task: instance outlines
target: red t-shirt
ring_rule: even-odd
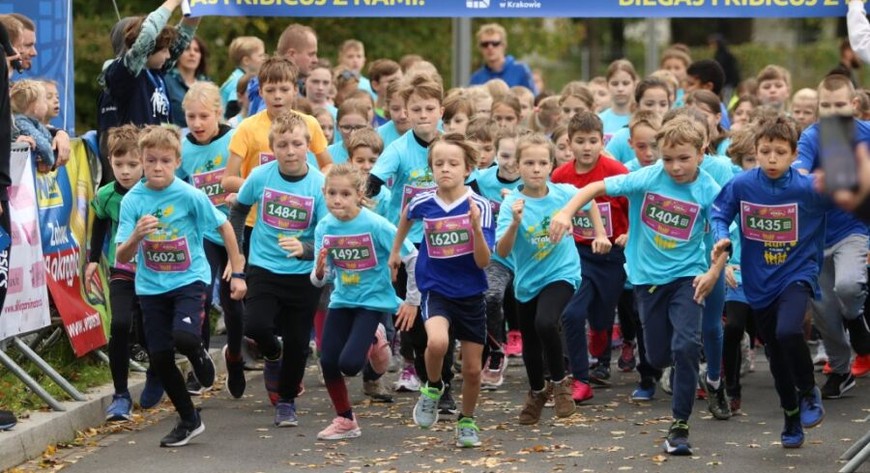
[[[578,174],[575,169],[573,161],[566,163],[553,171],[551,178],[552,183],[566,183],[581,188],[594,182],[600,181],[607,177],[630,173],[626,167],[617,160],[600,155],[594,168],[585,174]],[[628,200],[624,197],[601,196],[595,199],[598,205],[611,241],[628,231]],[[574,238],[576,242],[587,245],[591,245],[593,233],[588,218],[584,219],[584,213],[574,217]]]

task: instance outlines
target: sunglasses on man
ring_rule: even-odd
[[[485,49],[490,47],[495,48],[501,46],[502,42],[500,41],[481,41],[479,44],[480,48]]]

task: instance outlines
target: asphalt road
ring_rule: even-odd
[[[354,408],[364,434],[360,438],[341,442],[316,441],[316,434],[334,417],[324,388],[318,382],[312,366],[306,376],[306,394],[298,400],[300,427],[277,429],[272,424],[273,410],[266,399],[260,374],[249,372],[248,392],[241,400],[234,400],[223,391],[215,391],[200,400],[206,432],[186,447],[174,449],[158,448],[160,438],[170,430],[176,420],[168,404],[139,416],[134,424],[85,433],[75,445],[56,450],[42,460],[20,466],[22,471],[56,469],[71,473],[127,472],[192,473],[317,471],[332,472],[540,472],[551,471],[596,472],[627,471],[633,472],[706,471],[750,472],[801,471],[823,472],[839,470],[838,456],[870,427],[863,419],[870,413],[870,378],[865,379],[843,399],[824,402],[828,414],[823,424],[809,431],[802,449],[786,450],[779,445],[782,416],[763,355],[759,352],[758,371],[745,377],[743,415],[724,422],[713,419],[706,410],[706,401],[697,401],[690,424],[694,457],[671,457],[662,454],[661,445],[670,421],[670,397],[660,392],[652,402],[636,404],[627,400],[637,374],[614,372],[612,389],[596,389],[595,398],[567,420],[555,421],[552,409],[546,409],[541,424],[527,428],[515,422],[527,389],[522,365],[510,365],[507,381],[500,390],[482,395],[477,415],[483,441],[482,448],[463,450],[453,447],[453,419],[440,421],[432,430],[422,430],[412,424],[411,411],[417,395],[408,393],[398,395],[394,404],[371,404],[361,393],[361,379],[349,379]],[[870,464],[858,471],[870,472]]]

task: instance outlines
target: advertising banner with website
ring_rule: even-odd
[[[10,236],[0,229],[0,289],[6,290],[6,296],[0,317],[0,341],[5,339],[34,331],[50,325],[50,316],[37,206],[30,152],[28,146],[13,144],[10,166],[10,174],[13,184],[8,190],[11,225]]]
[[[749,18],[822,17],[845,16],[848,0],[189,0],[191,14],[195,16],[257,16],[268,17],[281,16],[304,17],[547,17],[573,18],[686,18],[690,17],[709,18]]]
[[[107,285],[103,280],[99,291],[94,291],[82,284],[83,270],[87,248],[87,232],[90,213],[89,203],[93,197],[94,189],[86,147],[81,140],[73,140],[70,161],[60,169],[47,173],[37,173],[36,178],[37,198],[47,281],[52,298],[63,320],[66,332],[78,357],[106,344],[107,340],[104,326],[108,328]]]

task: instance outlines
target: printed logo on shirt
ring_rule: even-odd
[[[539,262],[550,255],[555,246],[551,242],[549,234],[549,228],[552,215],[543,217],[539,224],[533,225],[529,225],[521,229],[524,240],[528,241],[533,249],[533,258]]]
[[[224,189],[221,183],[225,170],[224,168],[195,174],[193,176],[193,183],[195,187],[201,190],[206,194],[213,205],[217,207],[226,205],[225,199],[228,193]]]
[[[276,159],[273,153],[270,153],[262,152],[260,153],[259,154],[259,165],[263,165],[276,160],[274,159]]]
[[[674,199],[654,193],[649,192],[645,195],[641,211],[641,218],[644,224],[657,234],[656,244],[663,249],[673,249],[676,245],[674,241],[672,245],[668,240],[688,241],[700,210],[699,205]]]
[[[287,193],[267,188],[264,192],[261,205],[261,218],[264,223],[280,230],[304,230],[309,227],[314,206],[314,198]]]
[[[798,241],[798,208],[797,203],[778,205],[761,205],[741,200],[741,227],[744,237],[750,240],[765,242],[774,242],[778,243]]]
[[[339,269],[347,271],[361,271],[376,268],[378,264],[377,256],[375,251],[372,237],[370,233],[353,235],[326,235],[323,239],[323,247],[327,249],[333,265]]]
[[[463,215],[433,219],[423,219],[428,255],[432,258],[440,259],[456,257],[473,253],[474,249],[471,221],[469,215]]]
[[[576,238],[585,239],[595,239],[594,227],[591,218],[586,211],[580,210],[572,219],[573,229],[573,233]],[[611,208],[610,202],[602,202],[597,204],[600,213],[607,237],[612,238],[613,234]]]
[[[143,240],[143,250],[145,257],[145,266],[149,269],[159,272],[183,272],[189,269],[191,262],[190,252],[186,236],[180,238],[161,240]]]

